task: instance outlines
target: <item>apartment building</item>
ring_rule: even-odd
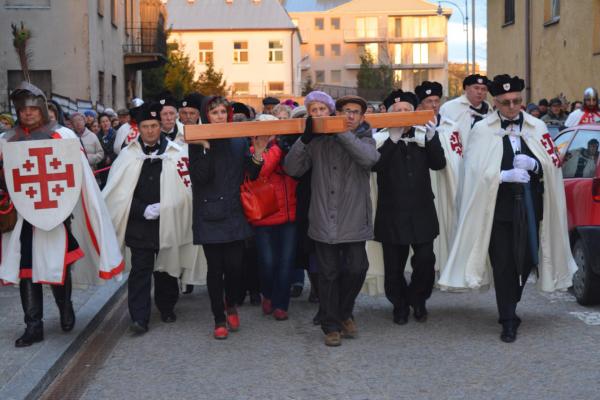
[[[196,79],[205,70],[208,62],[212,62],[216,70],[221,70],[231,95],[251,95],[260,97],[269,96],[298,95],[301,89],[299,64],[300,58],[300,43],[298,30],[293,24],[289,16],[278,0],[169,0],[167,4],[168,24],[171,30],[169,41],[178,43],[180,49],[186,53],[195,66]]]
[[[20,25],[21,21],[31,32],[28,48],[30,55],[30,74],[32,82],[43,90],[49,96],[58,95],[72,104],[82,100],[91,106],[120,108],[126,106],[128,99],[141,95],[141,69],[150,68],[166,62],[166,36],[164,32],[165,10],[160,0],[93,0],[73,1],[29,0],[3,0],[0,4],[0,24],[3,28],[3,33],[0,37],[0,111],[9,109],[8,93],[19,84],[23,77],[19,61],[12,42],[11,24]]]
[[[425,79],[439,81],[446,88],[448,80],[448,52],[447,29],[448,20],[451,15],[451,9],[442,9],[442,14],[438,15],[438,5],[422,0],[352,0],[331,9],[318,11],[290,12],[291,19],[300,30],[303,60],[301,66],[303,82],[310,78],[318,87],[334,90],[339,87],[355,88],[359,68],[361,63],[360,56],[368,52],[372,57],[375,66],[388,65],[392,68],[395,80],[399,86],[406,90],[411,90]]]
[[[600,6],[600,0],[501,0],[488,2],[487,15],[488,41],[487,51],[488,59],[488,74],[492,76],[502,73],[515,74],[525,79],[527,101],[537,101],[542,98],[550,98],[562,93],[570,100],[581,99],[585,88],[591,86],[600,88]]]

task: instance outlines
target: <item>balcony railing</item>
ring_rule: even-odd
[[[378,42],[385,41],[387,36],[387,29],[370,29],[362,30],[348,29],[344,31],[344,41],[354,43]]]
[[[138,27],[126,27],[127,38],[123,48],[126,65],[138,64],[138,68],[142,69],[154,67],[166,62],[167,54],[167,35],[162,25],[155,23],[143,23]]]

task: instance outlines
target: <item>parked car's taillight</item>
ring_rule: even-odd
[[[593,201],[600,202],[600,178],[596,177],[598,178],[594,178],[592,182],[592,195]]]

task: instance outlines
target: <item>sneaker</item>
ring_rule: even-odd
[[[345,338],[355,338],[357,334],[357,330],[356,325],[353,319],[350,318],[342,322],[342,336]]]
[[[227,325],[230,331],[234,332],[238,331],[240,327],[240,323],[239,316],[236,309],[234,308],[229,308],[227,311]]]
[[[340,332],[331,332],[325,335],[325,345],[331,347],[336,347],[341,345],[341,336]]]
[[[271,314],[273,312],[271,300],[264,297],[263,296],[262,303],[262,309],[264,314],[267,315]]]
[[[283,321],[288,319],[288,313],[284,310],[280,309],[276,309],[273,311],[273,315],[275,319],[279,321]]]
[[[214,335],[213,333],[214,338],[218,340],[222,340],[227,339],[228,335],[228,331],[225,325],[216,325],[214,331]]]

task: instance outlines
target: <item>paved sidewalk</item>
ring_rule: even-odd
[[[0,343],[0,399],[5,400],[14,399],[35,398],[58,373],[82,342],[97,325],[97,318],[105,313],[111,300],[125,281],[119,282],[113,280],[100,286],[92,286],[85,289],[74,289],[72,298],[76,315],[76,325],[73,331],[66,333],[61,331],[58,310],[49,287],[44,286],[44,341],[25,348],[15,348],[14,341],[24,333],[25,326],[18,287],[8,286],[0,286]]]

